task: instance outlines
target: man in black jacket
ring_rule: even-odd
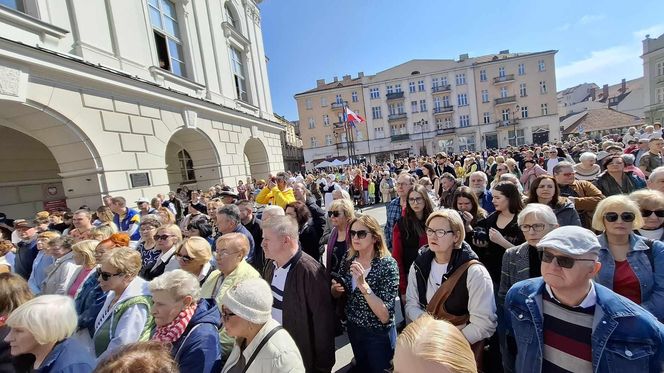
[[[240,219],[241,223],[251,234],[254,240],[254,252],[253,263],[255,268],[260,272],[264,269],[265,260],[263,250],[261,245],[263,237],[262,228],[261,226],[262,222],[253,215],[253,201],[242,200],[237,203],[240,213]]]

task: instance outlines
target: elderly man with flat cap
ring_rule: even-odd
[[[589,230],[575,226],[565,226],[553,230],[542,238],[537,245],[541,258],[541,277],[525,280],[514,285],[507,294],[505,305],[507,329],[511,340],[509,357],[516,372],[622,372],[662,372],[664,367],[664,328],[651,314],[636,304],[593,281],[601,266],[598,257],[600,245],[596,236]]]

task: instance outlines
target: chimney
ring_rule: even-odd
[[[627,88],[626,85],[626,80],[624,77],[621,82],[621,93],[625,93]]]
[[[319,79],[316,81],[317,87],[318,88],[322,86],[325,85],[325,79]]]
[[[358,78],[363,78],[364,76],[364,72],[358,72]]]
[[[469,57],[470,56],[466,53],[464,54],[460,54],[459,57],[459,62],[462,62],[468,59]]]
[[[338,82],[338,77],[336,76],[333,77],[333,82]]]
[[[602,90],[603,95],[602,99],[604,100],[608,100],[609,92],[609,86],[608,84],[604,84]]]
[[[594,87],[590,88],[590,90],[591,100],[594,101],[596,100],[596,89],[597,88]]]
[[[351,80],[351,75],[345,75],[342,77],[343,81],[347,81]]]

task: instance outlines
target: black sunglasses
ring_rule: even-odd
[[[652,215],[653,213],[658,217],[664,217],[664,210],[647,210],[643,209],[645,210],[641,210],[641,213],[642,217],[648,217]]]
[[[178,253],[175,254],[177,259],[181,259],[183,262],[187,263],[192,261],[193,259],[193,258],[187,255],[182,255]]]
[[[555,255],[547,251],[541,251],[540,254],[540,258],[542,262],[548,263],[552,263],[555,257],[557,265],[562,268],[571,269],[574,265],[576,261],[589,261],[594,262],[597,260],[591,259],[585,259],[573,258],[565,256],[561,256]]]
[[[328,211],[328,217],[333,217],[331,216],[338,217],[341,215],[340,211]]]
[[[123,275],[123,273],[118,273],[114,274],[102,271],[101,268],[98,268],[97,271],[97,275],[104,281],[108,281],[111,277]]]
[[[615,222],[617,221],[619,217],[624,222],[633,222],[635,219],[635,214],[631,212],[624,212],[619,215],[618,213],[614,212],[607,212],[609,213],[605,213],[604,218],[609,222]]]
[[[360,230],[356,231],[352,230],[349,230],[349,234],[351,238],[357,236],[358,239],[363,239],[367,236],[369,232],[366,230]]]
[[[166,240],[171,237],[174,237],[171,235],[154,235],[154,239],[157,240]]]

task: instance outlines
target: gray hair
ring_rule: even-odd
[[[481,176],[484,180],[485,184],[488,183],[488,178],[486,174],[484,172],[480,171],[476,171],[472,173],[471,172],[470,177],[475,176]]]
[[[591,160],[591,159],[595,161],[597,160],[597,156],[593,153],[589,152],[585,152],[580,155],[579,160],[582,161]]]
[[[571,163],[567,161],[561,161],[553,167],[553,173],[554,175],[560,173],[560,170],[563,168],[571,168],[573,167],[572,163]]]
[[[234,222],[237,225],[241,224],[240,223],[240,212],[239,207],[233,204],[227,204],[217,208],[216,214],[220,215],[224,215],[228,217],[227,218]]]
[[[175,300],[181,300],[187,296],[191,296],[195,302],[200,298],[200,285],[198,279],[192,274],[181,269],[174,269],[176,270],[165,272],[165,273],[149,282],[148,286],[151,293],[159,291],[166,291]]]
[[[267,222],[263,222],[262,231],[269,230],[275,233],[280,236],[287,236],[296,241],[299,239],[299,235],[298,226],[297,222],[292,217],[288,216],[277,216],[270,218]]]
[[[334,193],[338,193],[341,194],[341,199],[343,199],[352,200],[349,193],[346,190],[342,189],[336,189],[332,191],[333,198],[334,197]]]
[[[655,168],[651,173],[649,177],[649,182],[651,182],[653,181],[664,174],[664,166],[660,166],[660,167]]]
[[[264,225],[266,223],[268,219],[279,216],[285,216],[285,212],[284,209],[279,206],[275,205],[267,205],[263,210],[262,215],[262,219],[261,219]]]
[[[626,166],[630,166],[634,165],[635,160],[635,156],[632,154],[622,154],[621,157]]]
[[[558,225],[558,221],[556,216],[554,212],[550,206],[538,203],[528,203],[525,207],[519,214],[517,220],[517,225],[522,225],[526,217],[533,213],[538,222],[541,221],[548,224],[554,225]]]

